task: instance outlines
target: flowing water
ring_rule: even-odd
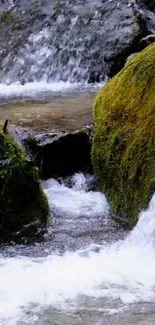
[[[0,124],[3,124],[6,119],[9,119],[10,123],[19,127],[19,132],[21,136],[21,128],[34,132],[60,131],[64,132],[69,131],[73,131],[77,130],[86,125],[92,123],[92,107],[96,94],[96,89],[91,89],[91,91],[87,89],[82,91],[76,91],[59,95],[54,94],[51,99],[51,93],[46,95],[47,97],[42,102],[38,101],[24,101],[26,100],[21,98],[12,103],[12,99],[8,96],[7,101],[5,97],[4,102],[0,104]]]
[[[69,178],[56,180],[52,179],[42,182],[49,201],[51,214],[48,223],[48,228],[43,240],[32,244],[20,245],[13,243],[9,246],[0,246],[0,325],[130,325],[155,325],[155,196],[153,196],[147,211],[142,212],[135,228],[129,233],[124,232],[113,220],[108,202],[103,194],[94,190],[94,176],[78,173]],[[141,17],[147,18],[148,32],[153,33],[155,29],[155,15],[143,6],[142,1],[82,0],[53,1],[49,0],[0,0],[0,15],[9,21],[0,23],[0,117],[1,124],[7,117],[13,124],[40,130],[74,130],[91,122],[92,106],[96,92],[116,61],[115,73],[125,62],[118,62],[117,57],[123,44],[124,48],[130,47],[131,33],[138,28],[135,7]],[[138,50],[138,43],[134,50]],[[7,10],[7,15],[2,15]]]
[[[43,183],[44,189],[49,201],[51,213],[48,226],[48,231],[43,241],[28,245],[21,245],[1,246],[0,251],[0,325],[91,325],[95,324],[108,325],[127,325],[131,324],[146,325],[155,325],[155,319],[155,195],[151,200],[148,210],[141,214],[137,225],[131,233],[126,233],[116,225],[112,219],[110,208],[104,195],[99,192],[94,191],[94,178],[90,175],[85,175],[78,173],[67,179],[49,180]],[[7,116],[16,124],[28,123],[30,127],[37,119],[37,113],[43,121],[43,125],[64,128],[65,124],[71,129],[90,121],[92,102],[94,98],[95,91],[77,89],[69,93],[65,93],[60,83],[59,92],[37,92],[41,96],[36,103],[37,93],[34,86],[34,98],[29,90],[26,97],[24,93],[27,86],[16,85],[10,86],[0,85],[1,109],[0,117],[2,121]],[[62,122],[53,123],[56,118]],[[10,104],[14,99],[14,105]],[[82,111],[85,106],[86,112]],[[49,117],[50,122],[46,124]]]
[[[53,179],[44,182],[44,188],[49,200],[51,212],[54,218],[49,220],[48,232],[43,242],[27,246],[14,245],[1,248],[0,263],[0,325],[18,325],[77,324],[104,324],[108,325],[133,324],[154,324],[155,320],[155,211],[155,197],[154,195],[147,210],[141,213],[137,226],[130,233],[126,234],[115,225],[111,218],[110,208],[104,195],[99,192],[93,191],[93,176],[79,173],[68,179],[57,181]]]
[[[89,325],[93,324],[110,325],[127,325],[131,324],[146,325],[155,325],[155,218],[155,195],[151,200],[148,210],[142,213],[136,226],[131,233],[124,232],[112,219],[110,208],[104,195],[99,192],[94,191],[95,181],[93,175],[85,175],[78,173],[69,178],[56,180],[52,179],[42,182],[49,201],[51,214],[48,224],[48,230],[43,240],[32,244],[4,246],[0,247],[0,325]],[[5,88],[9,92],[7,97],[1,91],[1,121],[7,116],[16,124],[33,126],[37,127],[37,115],[40,115],[39,121],[43,121],[44,127],[65,128],[73,129],[90,121],[92,102],[96,91],[75,91],[71,93],[60,93],[60,88],[57,94],[51,92],[40,101],[35,102],[33,98],[31,103],[28,95],[28,103],[23,94],[18,98],[14,95],[10,86],[2,86],[0,91]],[[14,105],[10,104],[14,98]]]

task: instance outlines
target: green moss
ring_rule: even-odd
[[[24,226],[32,222],[37,221],[40,226],[46,222],[48,213],[48,204],[47,199],[40,185],[38,175],[38,169],[32,165],[32,163],[27,159],[25,154],[21,147],[8,135],[0,131],[0,236],[0,243],[3,238],[10,236],[11,233],[21,230],[23,226]]]
[[[96,99],[94,107],[94,134],[92,150],[92,158],[94,170],[96,174],[101,188],[107,196],[115,213],[121,215],[127,216],[130,228],[136,223],[138,214],[141,210],[146,207],[155,189],[155,42],[143,51],[135,55],[128,61],[126,65],[113,79],[109,80],[99,93]]]
[[[0,23],[6,23],[10,22],[13,18],[12,12],[10,11],[6,11],[2,13],[0,17]]]

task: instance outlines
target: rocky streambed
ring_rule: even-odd
[[[0,317],[1,324],[17,325],[36,324],[45,325],[54,323],[59,324],[100,324],[128,325],[133,323],[142,325],[146,324],[153,325],[155,300],[154,285],[155,281],[154,276],[154,196],[147,211],[142,214],[136,228],[129,234],[114,222],[109,205],[105,196],[95,189],[94,176],[85,173],[77,172],[73,175],[54,179],[43,180],[42,185],[47,196],[50,210],[50,214],[44,236],[37,238],[31,242],[20,244],[14,242],[0,247],[0,298],[1,302]],[[11,105],[2,109],[3,114],[14,123],[14,127],[9,130],[15,134],[18,140],[22,140],[28,130],[35,137],[39,131],[40,136],[54,132],[70,132],[74,133],[78,125],[78,130],[92,122],[92,98],[95,94],[78,94],[64,98],[56,98],[50,103],[27,103]],[[55,106],[53,129],[51,121],[42,128],[43,118],[36,120],[35,115],[38,106],[40,115],[47,107],[49,111],[45,114],[47,123],[49,114],[50,119]],[[67,127],[65,131],[64,112],[65,107],[68,112]],[[60,120],[56,120],[56,110],[59,106],[58,114]],[[82,104],[88,108],[83,111]]]
[[[34,163],[40,170],[41,175],[43,178],[67,176],[79,171],[86,170],[92,170],[90,156],[91,148],[92,126],[92,111],[93,101],[96,93],[95,91],[90,93],[88,92],[79,94],[77,93],[72,93],[67,97],[53,98],[52,102],[32,103],[18,103],[5,107],[6,104],[1,107],[1,124],[4,119],[7,119],[11,122],[10,129],[10,134],[20,143],[25,147],[27,153]]]
[[[90,153],[92,129],[92,108],[96,92],[107,77],[112,76],[122,68],[129,54],[141,51],[153,38],[142,39],[155,31],[154,3],[148,0],[96,1],[89,1],[8,0],[0,0],[0,120],[2,127],[5,120],[9,121],[8,131],[26,150],[27,154],[8,138],[8,133],[1,129],[1,138],[7,140],[5,150],[0,151],[3,159],[0,168],[11,171],[1,179],[2,185],[0,211],[3,218],[5,213],[6,203],[10,205],[16,198],[16,207],[20,207],[17,215],[20,222],[23,210],[29,220],[32,215],[35,224],[24,225],[24,233],[15,229],[16,235],[6,242],[0,245],[0,324],[5,325],[45,325],[49,324],[66,325],[102,324],[111,325],[153,325],[155,304],[155,244],[154,240],[155,222],[155,198],[153,194],[147,210],[141,212],[137,220],[137,224],[131,232],[124,230],[115,220],[105,194],[98,191],[90,160]],[[116,130],[125,127],[124,121],[128,114],[118,114],[108,109],[105,122],[107,151],[103,150],[103,136],[94,135],[99,142],[99,156],[98,165],[104,175],[108,189],[119,178],[118,186],[115,191],[116,197],[122,189],[118,172],[110,174],[104,167],[102,154],[110,169],[121,143],[117,134],[113,137],[109,132],[113,119]],[[37,211],[35,204],[24,204],[40,192],[47,211],[43,228],[36,223]],[[13,168],[19,171],[18,176],[19,184],[26,184],[26,195],[14,181],[10,196],[5,197],[5,205],[3,201],[7,183],[11,184]],[[17,163],[16,156],[34,173],[25,174]],[[134,77],[138,72],[138,78],[128,78],[129,82],[136,84],[141,76],[142,65],[134,71]],[[112,88],[107,101],[111,108],[112,100],[119,97],[119,91],[114,93]],[[127,87],[123,93],[131,111]],[[105,114],[97,119],[102,129]],[[131,122],[127,134],[131,138],[133,127]],[[152,181],[152,167],[147,163],[149,174]],[[128,196],[123,187],[123,197],[127,203]],[[16,226],[10,213],[9,224]],[[117,75],[106,87],[118,81]],[[96,102],[102,103],[102,93]],[[4,217],[0,225],[0,232],[4,225]],[[144,100],[145,108],[145,96],[140,94],[140,100]],[[151,118],[154,111],[151,106],[150,113]],[[132,192],[130,196],[140,200]],[[150,65],[144,57],[145,66]],[[138,169],[138,180],[142,179]],[[143,88],[148,89],[150,82]],[[148,73],[145,81],[149,80]]]
[[[14,138],[23,148],[23,154],[21,150],[21,157],[26,157],[27,163],[31,166],[28,168],[32,169],[37,167],[41,178],[45,179],[53,177],[58,178],[70,176],[74,173],[83,171],[86,172],[92,172],[91,158],[92,118],[92,105],[95,92],[87,93],[73,93],[63,97],[53,97],[52,102],[28,102],[9,104],[1,104],[1,127],[3,131],[1,136],[4,137],[6,149],[7,140],[12,141],[9,136]],[[12,216],[12,235],[10,226],[9,230],[3,220],[1,230],[6,227],[4,230],[9,231],[10,236],[5,237],[4,241],[11,240],[20,241],[21,237],[25,240],[36,233],[36,227],[38,228],[38,233],[40,233],[40,223],[38,223],[39,213],[35,207],[33,213],[35,219],[31,218],[31,223],[26,216],[24,222],[18,224]],[[23,198],[19,196],[24,190],[25,200],[29,195],[32,199],[31,189],[32,185],[31,178],[28,172],[25,175],[29,184],[29,189],[26,185],[26,179],[25,180],[25,189],[22,189],[22,178],[19,182],[16,172],[16,182],[10,183],[13,187],[15,200],[12,214],[18,214],[17,211],[22,203]],[[1,162],[5,160],[5,166],[3,165],[4,173],[6,168],[11,170],[11,166],[14,162],[14,165],[18,164],[18,169],[22,169],[22,162],[18,157],[17,151],[12,159],[12,150],[8,157],[2,156]],[[2,184],[2,201],[4,200],[5,188],[8,190],[8,178],[12,182],[13,176],[8,172],[9,178],[4,174],[4,181],[5,186]],[[5,119],[9,122],[6,131],[3,126]],[[25,201],[27,214],[30,214],[29,207]],[[21,170],[19,177],[23,177],[24,170]],[[17,227],[13,227],[14,222]],[[34,227],[34,222],[36,222],[36,226]],[[43,223],[44,227],[46,222],[44,218],[45,223]],[[36,185],[34,185],[33,193]],[[3,216],[4,221],[6,216]],[[26,192],[28,189],[29,193]]]

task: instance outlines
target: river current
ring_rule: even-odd
[[[93,175],[79,173],[65,179],[50,179],[42,183],[48,198],[51,214],[48,221],[48,227],[43,239],[29,244],[18,245],[14,243],[0,247],[0,325],[141,325],[155,325],[155,194],[152,198],[147,210],[141,212],[138,223],[131,232],[126,232],[114,222],[110,207],[104,194],[95,190]],[[94,83],[104,81],[113,61],[113,53],[119,54],[121,45],[128,46],[132,29],[137,30],[137,22],[133,13],[132,5],[138,1],[52,1],[28,0],[19,1],[0,1],[0,12],[12,10],[11,15],[2,17],[10,17],[10,25],[4,24],[1,29],[0,72],[0,125],[8,118],[10,123],[20,127],[31,128],[36,131],[72,131],[92,122],[92,109],[95,93],[101,85]],[[150,34],[155,32],[155,15],[140,6],[138,12],[147,18]]]
[[[133,323],[142,325],[147,324],[154,324],[155,318],[155,241],[154,237],[155,227],[155,197],[154,195],[147,210],[140,214],[138,224],[130,233],[125,233],[112,221],[110,208],[104,195],[93,190],[94,179],[92,175],[86,175],[78,173],[65,180],[57,180],[51,179],[43,183],[44,189],[49,201],[51,213],[54,217],[49,219],[48,232],[41,243],[35,243],[27,246],[14,244],[10,246],[1,248],[0,261],[0,325],[17,325],[78,324],[97,324],[116,325]]]

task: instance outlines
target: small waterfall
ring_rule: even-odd
[[[2,62],[2,71],[4,72],[1,81],[7,84],[19,81],[22,83],[45,81],[49,83],[61,81],[76,82],[91,82],[103,80],[105,78],[106,68],[103,55],[100,48],[101,46],[102,35],[104,33],[105,20],[101,18],[104,13],[100,12],[102,1],[96,2],[88,1],[83,4],[81,0],[73,5],[72,1],[63,2],[59,0],[54,2],[46,1],[39,7],[40,17],[36,18],[35,22],[31,22],[32,26],[28,34],[23,29],[20,33],[27,39],[23,46],[19,46],[19,50],[15,53],[11,50],[4,58]],[[18,9],[15,2],[15,8],[13,12],[15,19],[19,19]],[[20,19],[25,19],[22,12],[20,12]],[[36,7],[31,7],[32,15]],[[42,19],[45,21],[38,21]]]
[[[154,194],[149,204],[149,206],[147,210],[142,212],[141,213],[139,216],[139,220],[136,226],[127,238],[125,242],[126,245],[139,245],[144,248],[149,247],[154,249],[155,247],[155,194]]]
[[[9,10],[10,14],[7,24],[2,24],[0,31],[0,41],[1,45],[0,54],[0,82],[7,84],[20,82],[21,84],[38,82],[55,83],[62,81],[66,82],[83,84],[88,83],[102,82],[120,54],[121,47],[129,48],[127,55],[131,54],[130,49],[132,42],[132,30],[143,30],[143,25],[147,25],[148,31],[152,32],[155,28],[154,22],[155,18],[154,14],[141,5],[141,3],[137,4],[135,0],[131,1],[127,0],[119,1],[100,0],[96,1],[89,0],[85,1],[69,0],[65,1],[35,0],[31,1],[23,0],[2,1],[2,9]],[[131,51],[137,51],[139,40],[138,42]],[[121,63],[117,60],[118,69],[121,69]],[[145,20],[139,28],[139,21]]]
[[[141,213],[136,227],[128,234],[113,228],[108,202],[102,193],[93,191],[91,185],[92,180],[89,175],[77,174],[68,180],[49,180],[44,183],[44,189],[48,198],[53,219],[49,221],[49,232],[44,242],[25,247],[12,246],[1,248],[0,253],[0,325],[42,325],[48,323],[67,324],[103,324],[103,316],[129,310],[133,305],[137,306],[151,304],[155,309],[155,194],[152,199],[147,210]],[[0,25],[0,97],[7,99],[10,95],[20,98],[26,97],[36,98],[35,93],[58,92],[80,89],[92,83],[102,83],[114,62],[114,58],[120,55],[120,44],[129,47],[129,37],[133,29],[137,27],[137,18],[133,14],[135,7],[140,18],[144,18],[150,32],[155,32],[155,15],[144,6],[141,1],[120,0],[52,0],[0,0],[0,16],[6,11],[10,13],[10,22]],[[74,321],[65,321],[63,316],[73,314]],[[88,323],[84,322],[83,318],[88,312]],[[76,315],[82,318],[76,322]],[[61,315],[62,319],[60,323],[57,318]]]

